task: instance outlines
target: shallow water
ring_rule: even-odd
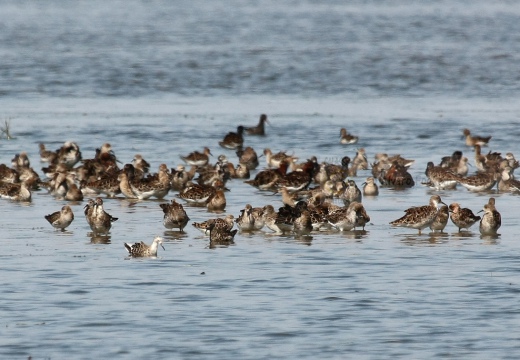
[[[209,249],[208,240],[190,225],[183,234],[164,229],[158,200],[131,202],[123,198],[105,200],[105,209],[118,218],[107,239],[92,238],[80,204],[71,205],[77,217],[66,232],[54,231],[42,217],[65,204],[40,190],[29,205],[0,200],[2,238],[1,353],[3,357],[59,358],[73,353],[75,358],[109,357],[120,358],[219,358],[326,357],[385,358],[390,357],[517,358],[520,350],[516,329],[519,317],[517,299],[520,288],[518,281],[518,196],[507,194],[475,194],[462,189],[439,192],[446,204],[456,201],[478,212],[490,195],[495,196],[503,221],[498,238],[481,238],[476,225],[470,233],[459,234],[450,222],[444,234],[418,236],[415,230],[392,228],[387,224],[410,206],[426,204],[432,191],[420,185],[402,192],[383,188],[379,197],[362,200],[372,220],[365,232],[317,233],[305,240],[270,235],[269,231],[237,235],[234,247]],[[417,159],[410,172],[420,182],[427,161],[436,161],[458,148],[471,155],[460,138],[462,128],[476,124],[493,135],[492,150],[518,152],[515,142],[518,105],[512,102],[435,99],[346,100],[342,99],[304,100],[289,98],[245,97],[241,99],[192,97],[155,100],[34,100],[29,109],[23,100],[0,101],[6,115],[11,117],[13,140],[1,140],[0,161],[8,164],[16,152],[27,151],[35,169],[39,171],[38,142],[57,147],[66,139],[78,141],[85,158],[94,156],[94,148],[109,140],[121,162],[129,162],[135,153],[141,153],[155,172],[162,161],[173,167],[181,162],[179,156],[209,144],[215,157],[224,153],[234,160],[234,152],[218,147],[217,142],[238,123],[253,124],[257,122],[255,107],[269,107],[271,124],[265,138],[246,137],[246,143],[260,151],[265,147],[291,151],[303,159],[315,154],[321,162],[355,154],[355,147],[339,145],[339,128],[346,124],[362,138],[358,144],[366,148],[370,160],[379,150]],[[245,204],[282,206],[278,196],[260,192],[238,180],[230,180],[226,212],[237,216]],[[122,242],[151,241],[155,235],[161,235],[167,240],[157,259],[128,259]],[[185,207],[192,221],[202,221],[215,216],[203,208]],[[483,126],[490,116],[498,120],[500,131]],[[355,180],[359,185],[370,172],[361,170]]]
[[[155,358],[269,359],[276,358],[393,358],[516,359],[520,357],[518,296],[519,204],[517,195],[494,193],[474,194],[463,189],[435,192],[420,185],[427,164],[461,149],[473,164],[471,151],[460,139],[465,126],[482,135],[494,135],[489,150],[518,154],[520,32],[516,2],[460,1],[411,2],[351,1],[347,2],[279,1],[213,3],[190,1],[26,1],[3,1],[0,5],[0,126],[9,120],[14,140],[0,139],[0,162],[9,165],[16,152],[27,151],[33,167],[42,175],[37,143],[56,150],[67,140],[77,141],[86,159],[105,142],[111,143],[118,158],[125,164],[140,152],[156,172],[160,163],[173,167],[181,163],[180,156],[209,145],[214,155],[225,154],[235,163],[235,153],[217,146],[220,139],[239,124],[254,125],[262,112],[272,121],[265,138],[247,137],[245,142],[260,152],[267,147],[334,163],[364,146],[370,161],[378,151],[417,159],[411,170],[417,185],[405,191],[382,189],[379,197],[362,199],[372,221],[364,232],[316,233],[309,239],[273,236],[269,231],[236,235],[234,247],[210,249],[207,239],[190,225],[181,233],[164,229],[158,200],[131,202],[121,197],[104,201],[107,212],[119,218],[108,237],[92,237],[82,211],[85,203],[70,203],[77,218],[65,232],[55,231],[43,217],[64,205],[43,190],[34,193],[30,205],[0,200],[1,258],[0,329],[0,358],[16,358]],[[425,204],[434,192],[447,203],[458,202],[476,212],[494,195],[503,221],[497,238],[481,237],[477,226],[461,235],[450,222],[444,235],[390,227],[388,222],[401,216],[406,208]],[[237,179],[228,183],[226,212],[237,216],[245,204],[282,206],[279,196],[257,191]],[[158,234],[166,240],[156,259],[128,259],[123,242],[151,241]],[[225,215],[206,212],[205,208],[185,207],[192,222]],[[339,129],[344,127],[361,138],[356,146],[339,145]],[[370,171],[360,171],[355,179],[359,187]]]

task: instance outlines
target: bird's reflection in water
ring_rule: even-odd
[[[180,242],[185,239],[188,238],[188,234],[186,232],[182,231],[178,231],[166,230],[168,231],[164,231],[164,233],[163,237],[165,241],[173,241]]]
[[[235,245],[235,242],[232,240],[224,240],[220,241],[214,240],[210,240],[209,245],[208,247],[211,249],[222,248],[226,248],[232,245]]]
[[[500,234],[495,234],[497,235],[480,235],[480,239],[482,240],[484,245],[496,245],[498,244],[498,240],[500,236]]]
[[[343,234],[341,235],[349,239],[356,240],[360,240],[366,238],[368,233],[366,230],[353,230],[349,231],[340,233]]]
[[[455,232],[450,235],[452,239],[460,240],[469,239],[473,238],[477,236],[477,234],[469,231],[463,231],[459,232]]]
[[[419,246],[427,244],[431,245],[435,245],[447,243],[450,237],[448,233],[440,232],[431,232],[428,234],[421,234],[423,235],[416,234],[404,235],[404,238],[402,238],[402,242],[407,245],[412,246]]]
[[[103,235],[92,233],[94,232],[91,232],[86,235],[90,237],[92,245],[93,244],[110,244],[111,242],[111,235],[103,234]]]
[[[304,245],[310,246],[312,242],[313,237],[309,235],[302,235],[300,236],[295,236],[294,239],[298,243]]]

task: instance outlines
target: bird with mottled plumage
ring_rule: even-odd
[[[285,187],[289,192],[293,192],[301,190],[307,188],[314,176],[317,166],[316,162],[312,160],[309,160],[303,164],[302,163],[301,169],[297,171],[293,171],[283,176],[276,180],[274,186],[278,188]]]
[[[500,175],[498,173],[490,172],[481,172],[467,177],[462,177],[457,181],[464,187],[470,191],[477,192],[486,191],[492,189],[495,185]]]
[[[209,160],[209,155],[211,155],[211,151],[208,147],[204,147],[204,149],[202,153],[201,153],[197,151],[192,152],[186,156],[181,156],[181,159],[184,161],[189,165],[198,167],[207,165]]]
[[[187,214],[183,207],[181,203],[177,203],[175,199],[172,199],[170,203],[159,204],[164,214],[163,221],[163,225],[168,229],[178,228],[182,232],[184,228],[190,219]]]
[[[114,174],[108,174],[100,178],[93,181],[85,182],[83,188],[91,190],[98,194],[100,193],[104,194],[108,197],[114,197],[121,193],[120,187],[119,172]]]
[[[229,163],[222,163],[218,162],[215,166],[207,166],[203,168],[198,167],[200,168],[196,171],[200,174],[196,180],[198,184],[203,185],[210,185],[216,181],[220,181],[224,183],[233,175],[229,170],[228,166],[230,165],[233,172],[234,172],[233,164]]]
[[[67,204],[61,208],[61,210],[45,216],[45,218],[54,228],[59,229],[63,231],[71,224],[74,219],[74,215],[72,209]]]
[[[347,206],[353,202],[361,202],[362,198],[362,194],[360,189],[357,186],[354,180],[350,179],[346,182],[346,186],[342,194],[339,195],[340,199],[342,199],[346,207]]]
[[[484,213],[480,221],[479,230],[482,235],[497,235],[497,231],[501,226],[501,214],[496,210],[495,203],[495,198],[490,198],[487,204],[484,205],[483,210],[479,211]]]
[[[228,230],[225,228],[217,227],[215,222],[210,222],[207,229],[209,231],[210,241],[210,245],[229,245],[233,243],[235,236],[239,229]]]
[[[161,199],[165,197],[168,193],[170,189],[170,179],[169,170],[166,164],[160,164],[158,173],[148,177],[140,180],[135,177],[135,167],[134,170],[134,177],[129,183],[132,191],[135,195],[137,199],[143,200],[151,197],[155,197]]]
[[[206,205],[209,199],[216,191],[215,187],[209,185],[205,185],[193,184],[187,186],[184,190],[177,194],[178,197],[186,201],[187,203],[195,205]]]
[[[448,189],[454,189],[459,181],[462,177],[456,173],[449,169],[439,166],[435,166],[433,162],[427,162],[427,167],[425,173],[430,183],[429,185],[437,190]]]
[[[156,236],[153,241],[151,245],[148,245],[143,242],[131,244],[132,243],[123,243],[128,252],[130,256],[135,257],[156,257],[159,244],[165,251],[163,244],[162,246],[163,240],[160,236]]]
[[[302,217],[302,213],[308,212],[304,215],[305,219],[301,220],[301,225],[298,226],[302,228],[301,230],[304,231],[303,226],[309,226],[312,230],[312,225],[309,214],[308,209],[307,203],[304,201],[300,201],[293,207],[286,205],[284,207],[280,207],[275,220],[275,224],[282,233],[294,232],[294,223],[298,218]]]
[[[187,183],[192,180],[196,172],[197,168],[196,166],[192,166],[187,172],[183,165],[178,165],[176,169],[171,168],[170,176],[171,190],[181,191],[185,188]]]
[[[406,214],[402,217],[389,223],[392,225],[399,227],[406,227],[416,229],[418,230],[420,235],[422,230],[430,226],[433,222],[438,212],[438,204],[444,204],[441,199],[439,195],[432,195],[428,205],[410,208],[404,211]]]
[[[485,136],[487,137],[479,136],[472,136],[470,130],[468,129],[464,129],[463,132],[464,137],[466,146],[472,147],[476,145],[482,146],[486,146],[490,140],[492,136]]]
[[[28,182],[14,183],[8,183],[2,182],[0,185],[0,197],[14,201],[27,202],[31,201],[32,197],[31,186]]]
[[[8,166],[4,164],[0,164],[0,182],[5,183],[18,183],[19,181],[19,176],[18,172],[13,169],[9,168]]]
[[[192,223],[193,226],[200,231],[205,235],[209,235],[209,231],[208,229],[210,224],[215,223],[216,228],[221,228],[225,229],[229,231],[233,229],[235,223],[234,220],[234,216],[230,214],[229,214],[224,218],[215,218],[202,222],[196,222]]]
[[[370,218],[366,212],[363,205],[359,202],[353,202],[347,207],[343,207],[335,209],[325,216],[329,224],[333,227],[340,231],[349,231],[354,229],[359,226],[364,227],[370,220]]]
[[[442,205],[439,209],[436,216],[433,221],[430,225],[430,229],[434,232],[438,231],[442,233],[443,233],[445,227],[446,227],[449,217],[449,213],[448,206],[444,205]]]
[[[449,207],[450,214],[450,218],[454,225],[457,226],[459,233],[463,229],[468,229],[482,218],[474,214],[471,209],[467,208],[461,208],[460,204],[456,203],[452,203]]]
[[[306,209],[299,211],[299,216],[298,216],[294,219],[293,226],[293,233],[297,236],[302,236],[310,234],[313,229],[313,226],[311,218],[310,211]]]
[[[90,199],[85,207],[85,215],[88,223],[93,233],[98,234],[104,234],[108,233],[111,228],[113,222],[117,221],[119,219],[112,216],[105,211],[103,205],[103,201],[99,196],[94,200]]]

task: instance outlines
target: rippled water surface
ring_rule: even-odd
[[[131,202],[123,198],[105,200],[106,211],[118,217],[106,244],[91,236],[82,212],[83,203],[71,203],[76,218],[66,232],[54,231],[42,216],[60,208],[65,203],[39,190],[29,205],[0,200],[2,238],[1,355],[7,357],[57,358],[72,354],[77,358],[108,357],[154,357],[268,358],[288,355],[299,358],[345,357],[368,358],[406,357],[475,358],[516,358],[520,353],[517,331],[518,315],[518,196],[493,193],[504,221],[498,238],[481,238],[477,227],[462,236],[450,222],[444,235],[418,234],[414,230],[390,228],[388,222],[401,216],[404,208],[426,204],[432,191],[419,185],[407,191],[382,190],[379,197],[363,201],[372,220],[365,233],[317,233],[305,240],[274,236],[266,232],[237,235],[234,247],[209,249],[207,239],[189,225],[184,234],[164,230],[158,200]],[[463,127],[473,125],[494,134],[492,150],[516,152],[518,106],[509,102],[457,101],[445,99],[404,101],[399,99],[351,101],[335,100],[309,101],[252,97],[243,99],[205,98],[146,100],[63,100],[26,102],[11,100],[3,108],[11,119],[14,140],[1,140],[1,162],[9,164],[14,153],[25,150],[39,173],[38,142],[57,147],[67,138],[78,142],[85,157],[92,157],[96,147],[109,140],[121,162],[129,162],[135,153],[141,153],[155,170],[162,161],[172,167],[180,163],[179,156],[208,144],[216,156],[222,153],[234,160],[234,152],[217,147],[218,140],[238,123],[255,124],[260,109],[269,109],[271,122],[265,138],[247,137],[246,143],[261,151],[264,147],[295,152],[302,160],[314,154],[321,161],[333,161],[344,155],[354,156],[355,148],[338,144],[339,127],[346,124],[362,138],[358,145],[366,148],[370,159],[377,152],[399,153],[417,160],[410,172],[420,182],[426,164],[459,149],[470,155],[459,136]],[[245,204],[281,206],[280,196],[259,192],[239,180],[230,180],[226,212],[237,216]],[[165,248],[156,259],[128,259],[122,242],[151,241],[156,234],[166,238]],[[492,194],[475,194],[462,189],[439,192],[446,203],[457,201],[477,212]],[[185,207],[193,222],[216,216],[203,208]],[[485,128],[485,120],[491,117],[498,121],[496,129]],[[360,185],[370,171],[361,171],[355,179]]]
[[[520,292],[518,256],[520,231],[518,195],[491,192],[478,194],[463,189],[435,192],[422,185],[426,164],[461,149],[474,165],[472,149],[463,146],[462,129],[468,127],[478,134],[494,136],[487,151],[512,152],[519,158],[519,9],[515,2],[439,1],[424,3],[402,0],[389,4],[380,1],[328,2],[301,1],[275,2],[117,1],[59,2],[7,1],[0,3],[0,127],[8,120],[14,140],[0,139],[0,162],[9,165],[16,152],[27,151],[33,168],[43,177],[37,148],[40,142],[55,150],[67,140],[77,141],[85,158],[91,158],[101,145],[108,141],[123,164],[140,152],[156,172],[162,162],[173,168],[182,162],[179,156],[209,145],[214,157],[224,153],[236,164],[235,154],[218,146],[218,141],[238,125],[255,125],[262,112],[272,121],[265,138],[247,137],[245,143],[261,153],[265,147],[295,153],[302,161],[314,155],[320,161],[338,163],[345,154],[353,158],[357,147],[364,147],[371,162],[378,151],[417,160],[410,170],[418,185],[402,192],[382,188],[379,197],[362,199],[371,221],[364,232],[316,233],[307,239],[273,236],[269,230],[236,236],[234,246],[210,249],[207,239],[190,225],[181,233],[163,228],[161,204],[177,195],[173,191],[163,200],[129,201],[122,197],[105,200],[105,209],[118,219],[107,238],[93,237],[83,215],[84,202],[70,204],[77,218],[65,232],[55,231],[43,217],[66,204],[40,189],[29,204],[0,200],[0,285],[0,357],[8,359],[107,358],[317,359],[326,358],[384,359],[391,358],[516,359],[520,357],[518,296]],[[476,226],[462,235],[450,222],[442,235],[392,227],[387,223],[401,216],[406,208],[425,204],[434,192],[447,203],[458,202],[476,212],[494,195],[503,218],[499,237],[481,237]],[[229,181],[226,212],[217,215],[199,207],[185,207],[192,222],[240,212],[245,204],[282,206],[279,195],[258,191],[239,180]],[[123,242],[151,242],[156,234],[165,237],[165,248],[153,259],[128,259]],[[341,126],[360,137],[358,145],[344,147],[338,143]],[[371,171],[360,171],[354,179],[359,187]]]
[[[104,1],[72,2],[55,0],[42,2],[30,1],[3,1],[0,13],[0,94],[17,95],[30,93],[57,96],[140,96],[158,93],[173,93],[191,95],[217,95],[224,93],[292,94],[318,96],[346,93],[367,96],[394,94],[420,96],[439,94],[497,96],[519,92],[520,10],[515,1],[432,1],[427,3],[408,0],[388,1],[272,1],[248,2],[237,0],[209,3],[202,1]]]

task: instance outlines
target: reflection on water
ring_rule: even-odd
[[[235,245],[235,242],[232,240],[228,241],[222,240],[223,241],[214,240],[210,240],[208,246],[209,249],[224,248]]]
[[[461,232],[455,232],[450,234],[451,238],[455,239],[459,239],[463,240],[464,239],[468,239],[475,238],[480,235],[480,234],[469,231],[459,231]]]
[[[480,238],[483,242],[484,245],[497,245],[499,242],[500,234],[496,234],[498,235],[481,235]]]
[[[369,232],[366,230],[352,230],[354,231],[342,232],[341,231],[341,235],[346,238],[351,239],[359,240],[367,238],[369,236]]]
[[[111,242],[111,235],[101,235],[91,232],[86,235],[91,238],[90,242],[93,244],[110,244]]]
[[[420,235],[416,234],[404,235],[400,235],[405,237],[401,239],[401,243],[411,246],[433,245],[438,244],[436,245],[444,244],[448,242],[450,238],[449,234],[445,233],[437,232],[431,232],[427,234],[425,233]]]
[[[311,235],[303,235],[299,236],[295,236],[294,239],[297,243],[304,245],[311,246],[313,238]]]
[[[183,231],[165,230],[163,234],[163,239],[166,241],[177,241],[179,242],[183,240],[188,239],[189,235],[185,232]]]

